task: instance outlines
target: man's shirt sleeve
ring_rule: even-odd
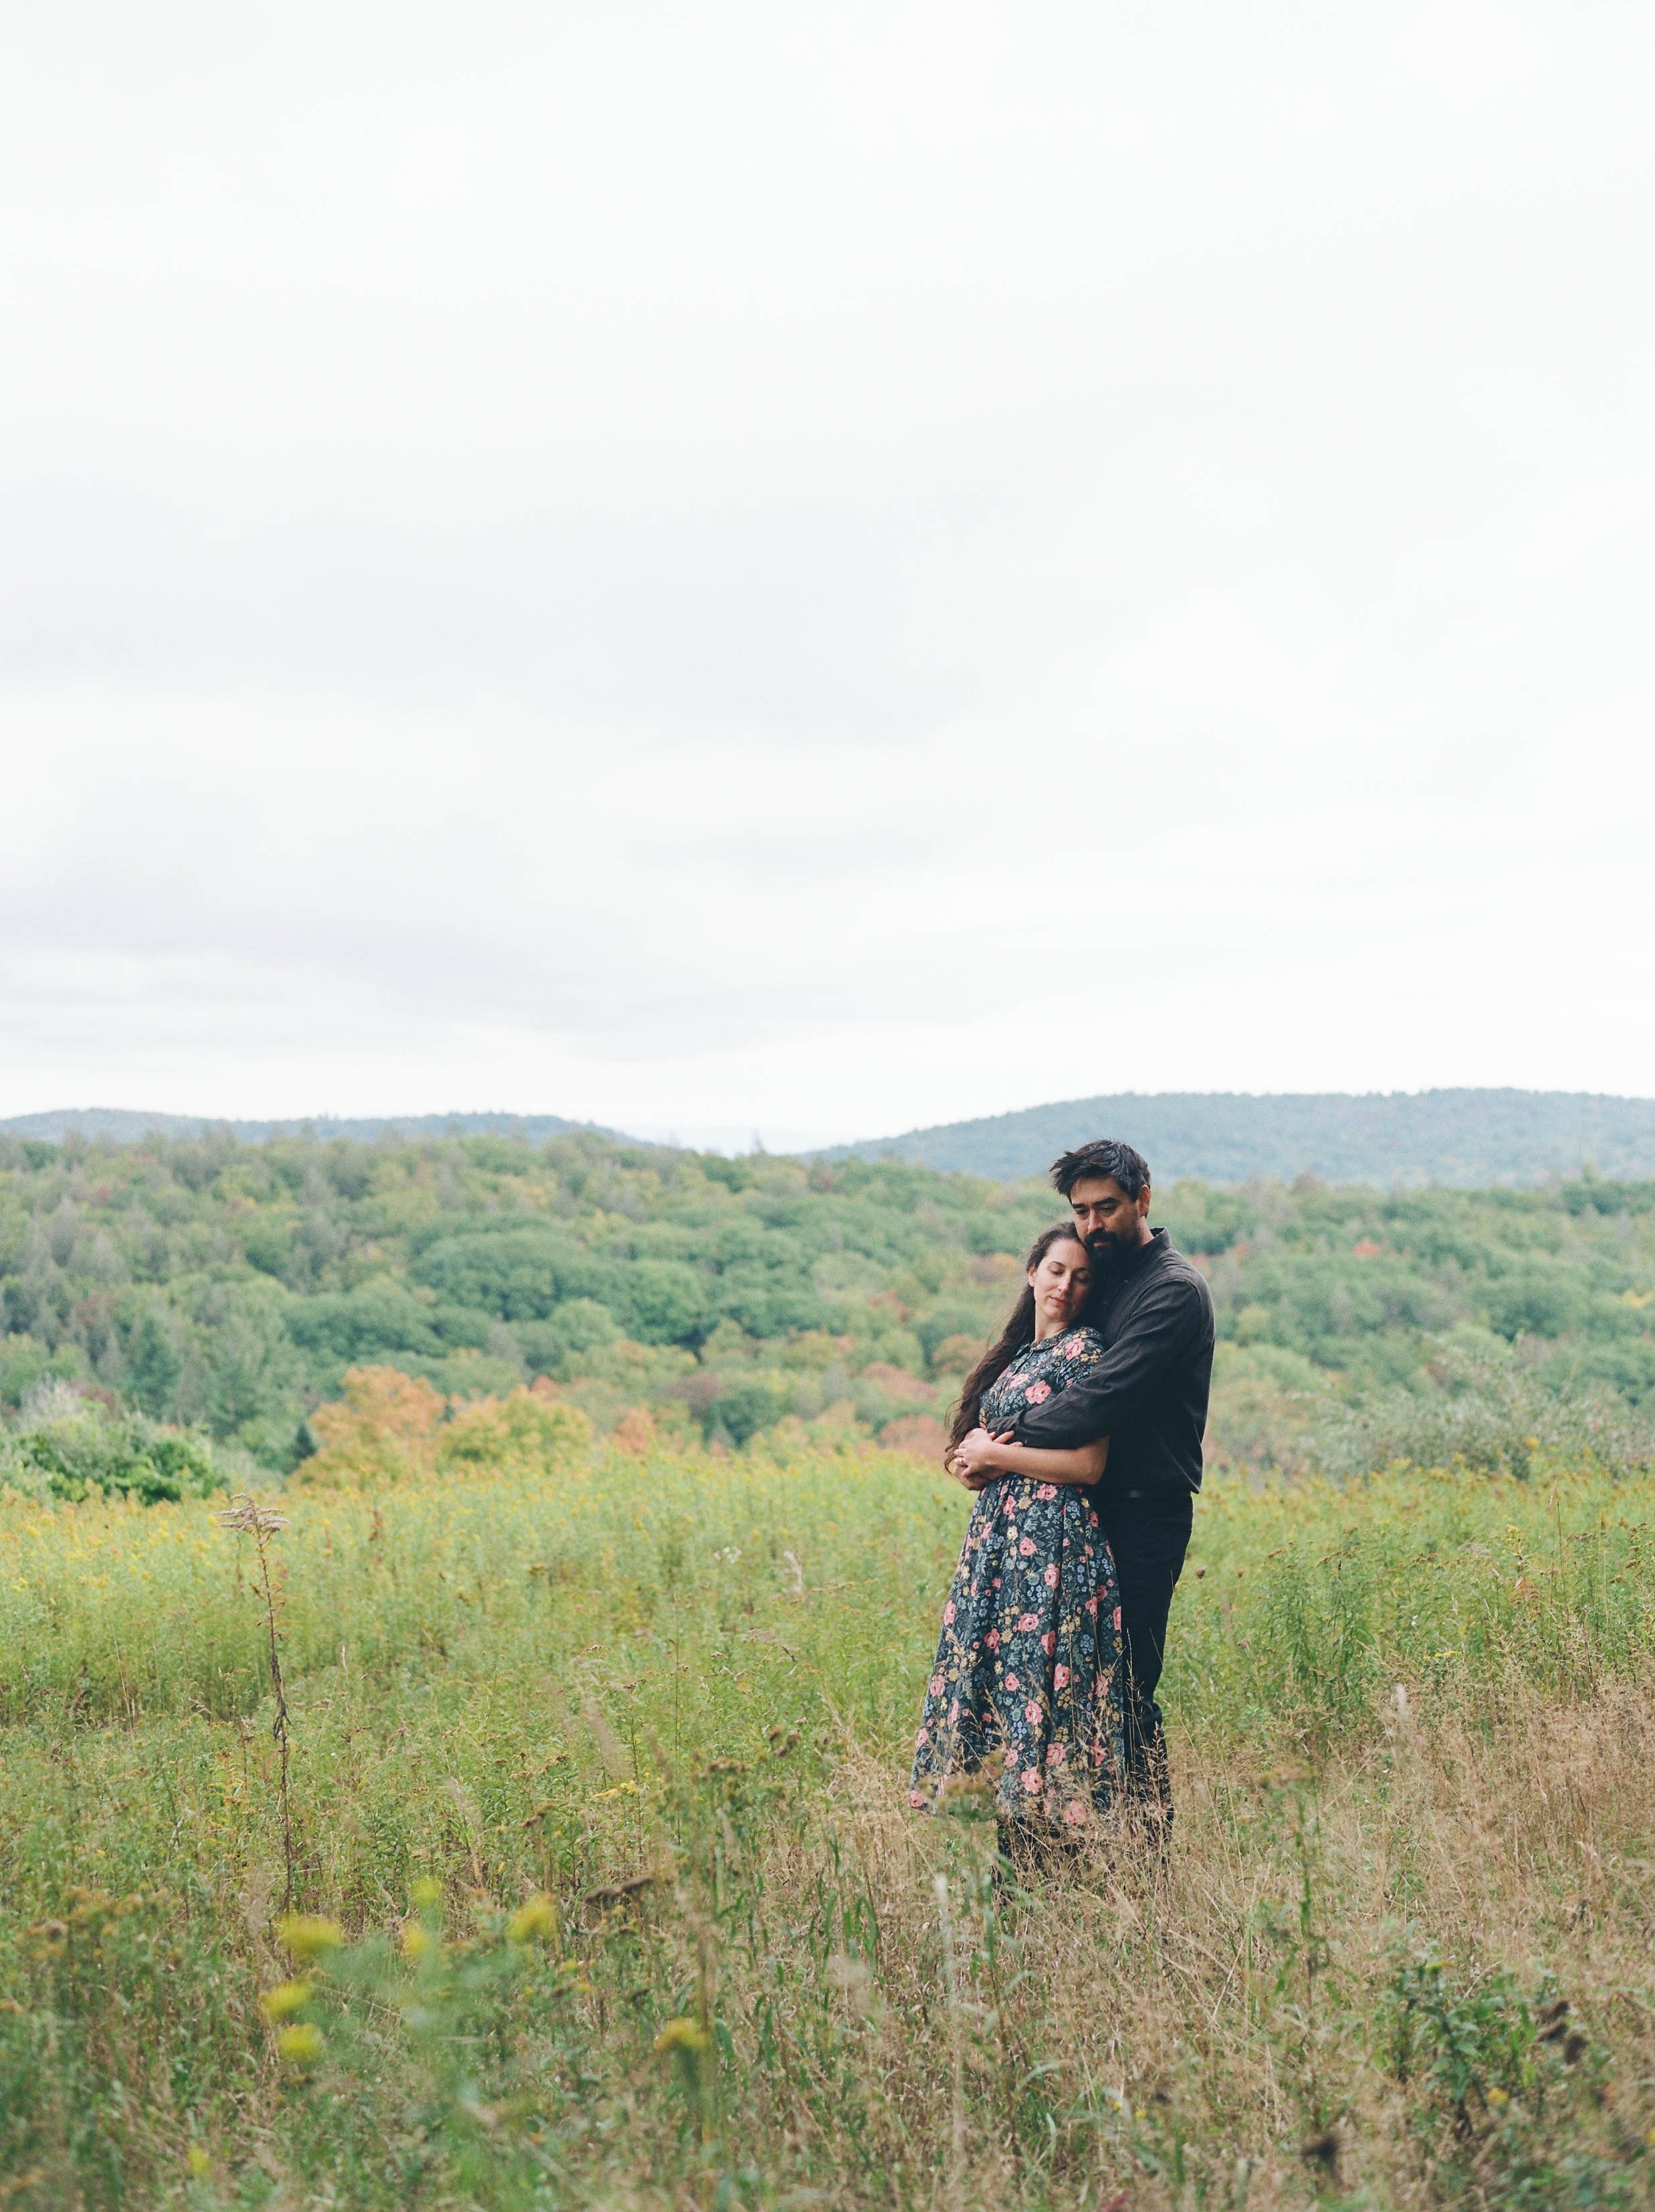
[[[1067,1449],[1111,1434],[1158,1393],[1202,1328],[1203,1315],[1199,1289],[1177,1275],[1149,1285],[1121,1336],[1084,1376],[1039,1407],[1028,1409],[1017,1421],[1017,1440],[1032,1447]]]

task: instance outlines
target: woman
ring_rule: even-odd
[[[1017,1412],[1063,1389],[1103,1353],[1100,1338],[1078,1321],[1091,1283],[1090,1256],[1067,1224],[1043,1232],[1027,1257],[1027,1288],[1001,1337],[967,1376],[949,1443],[950,1468],[978,1492],[949,1599],[917,1741],[909,1803],[935,1808],[950,1777],[997,1767],[996,1804],[1007,1847],[1081,1835],[1112,1802],[1120,1769],[1118,1600],[1112,1560],[1085,1489],[1103,1474],[1107,1439],[1073,1450],[1034,1449],[1009,1441]]]

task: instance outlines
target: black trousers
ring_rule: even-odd
[[[1191,1532],[1193,1498],[1185,1490],[1131,1488],[1111,1484],[1106,1478],[1093,1495],[1115,1563],[1121,1601],[1126,1784],[1129,1797],[1171,1818],[1172,1796],[1162,1717],[1155,1696],[1163,1669],[1168,1614],[1173,1594],[1182,1569]]]

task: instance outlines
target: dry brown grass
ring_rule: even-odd
[[[1655,1928],[1655,1694],[1629,1686],[1564,1707],[1519,1689],[1493,1728],[1451,1718],[1426,1727],[1393,1704],[1366,1747],[1311,1772],[1249,1769],[1224,1741],[1184,1747],[1176,1841],[1162,1863],[1122,1834],[1107,1851],[993,1912],[1002,1929],[999,1982],[984,1948],[979,1874],[992,1830],[942,1832],[894,1814],[886,1769],[849,1752],[835,1787],[840,1837],[882,1905],[876,1971],[846,1974],[846,2024],[891,2168],[906,2167],[917,2198],[953,2204],[1108,2203],[1117,2191],[1137,2212],[1199,2203],[1301,2206],[1320,2198],[1391,2205],[1647,2203],[1655,2077],[1651,1942]],[[1441,1959],[1450,2032],[1469,2038],[1463,2099],[1397,2076],[1397,1974],[1430,1952]],[[949,1868],[960,1967],[953,2007],[942,1993],[934,1875]],[[1536,2042],[1539,2006],[1555,1984],[1577,2042]],[[803,1910],[817,1862],[803,1847],[773,1877]],[[774,2121],[797,2134],[816,2100],[776,2098]],[[1034,2106],[1051,2110],[1049,2159],[1029,2140]],[[1514,2065],[1506,2063],[1514,2007],[1531,2018]],[[961,2047],[962,2091],[954,2109],[950,2037]],[[1477,2043],[1477,1999],[1494,2016]]]

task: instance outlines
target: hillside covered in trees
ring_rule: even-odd
[[[122,1146],[0,1139],[0,1400],[15,1409],[55,1376],[104,1396],[120,1414],[202,1429],[273,1468],[291,1469],[312,1447],[308,1417],[355,1367],[387,1367],[427,1379],[453,1401],[500,1394],[543,1374],[605,1429],[641,1407],[658,1426],[734,1443],[792,1422],[930,1449],[960,1374],[1011,1303],[1027,1241],[1060,1209],[1043,1182],[1003,1184],[899,1164],[699,1156],[574,1133],[535,1146],[499,1137],[241,1146],[227,1137]],[[1223,1191],[1186,1179],[1155,1210],[1209,1275],[1223,1338],[1210,1452],[1265,1468],[1402,1454],[1512,1462],[1538,1443],[1636,1454],[1655,1407],[1655,1185],[1579,1181],[1555,1190],[1403,1193],[1262,1182]]]
[[[1228,1185],[1264,1176],[1289,1181],[1306,1171],[1334,1182],[1361,1182],[1385,1188],[1433,1184],[1464,1188],[1530,1184],[1591,1168],[1604,1177],[1655,1178],[1655,1101],[1579,1093],[1464,1089],[1389,1094],[1121,1094],[1042,1105],[1001,1115],[943,1125],[824,1151],[821,1158],[896,1158],[949,1170],[1009,1180],[1036,1175],[1056,1153],[1091,1136],[1122,1136],[1146,1154],[1160,1182],[1189,1176]]]

